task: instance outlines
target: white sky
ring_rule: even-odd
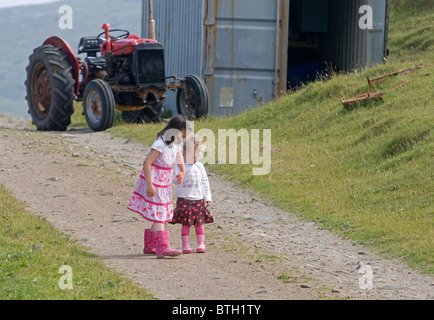
[[[4,8],[9,7],[24,5],[37,4],[42,4],[46,3],[60,1],[58,0],[0,0],[0,8]]]

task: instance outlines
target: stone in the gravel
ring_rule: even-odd
[[[269,291],[265,289],[260,290],[256,291],[256,294],[267,294]]]
[[[257,222],[264,223],[269,223],[275,221],[275,219],[269,217],[258,215],[256,216],[247,217],[249,218],[247,219],[253,220]]]
[[[60,135],[60,136],[65,137],[71,138],[75,138],[76,136],[72,134],[67,133],[63,133],[61,134]]]
[[[303,288],[309,288],[311,287],[307,284],[300,284],[300,287]]]
[[[244,261],[240,259],[236,259],[229,262],[232,263],[241,263]]]
[[[402,286],[396,285],[398,286],[388,285],[385,286],[379,289],[386,290],[400,290],[405,288]]]
[[[114,217],[113,215],[112,222],[134,222],[139,220],[135,217],[127,217],[120,215],[115,215]]]

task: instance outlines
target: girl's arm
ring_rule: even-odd
[[[154,149],[151,149],[150,153],[148,155],[143,164],[143,171],[147,185],[147,195],[150,197],[154,197],[156,193],[156,191],[152,183],[152,171],[151,166],[152,164],[157,158],[160,154],[160,152]]]
[[[181,184],[185,177],[185,166],[183,157],[181,152],[179,151],[176,156],[176,162],[178,166],[180,172],[176,175],[176,179],[178,184]]]
[[[198,162],[201,173],[201,184],[204,196],[204,200],[207,204],[207,207],[211,201],[212,202],[211,190],[210,189],[209,180],[205,169],[203,165],[204,164],[199,163]]]
[[[172,183],[176,183],[177,185],[177,179],[176,177],[177,175],[180,171],[178,167],[178,166],[175,165],[174,167],[174,171],[173,175],[174,175],[172,178]]]

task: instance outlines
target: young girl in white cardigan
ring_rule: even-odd
[[[206,253],[205,238],[205,229],[203,225],[214,222],[213,216],[208,209],[208,207],[212,200],[208,177],[203,164],[199,162],[205,150],[202,139],[197,135],[188,136],[182,148],[185,160],[185,177],[182,183],[177,185],[176,190],[177,203],[174,211],[173,220],[169,223],[176,224],[182,224],[182,229],[181,233],[182,241],[182,250],[185,255],[193,252],[190,246],[189,240],[190,236],[190,228],[194,225],[197,238],[197,253]]]

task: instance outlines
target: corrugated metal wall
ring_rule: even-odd
[[[382,62],[385,50],[386,16],[387,0],[333,0],[329,2],[329,29],[327,35],[323,37],[320,47],[321,52],[320,54],[322,62],[327,62],[337,69],[347,71],[368,66]],[[374,28],[373,30],[359,28],[359,20],[362,16],[359,12],[359,8],[363,5],[369,5],[373,8]]]
[[[156,40],[163,44],[165,52],[166,76],[175,75],[179,77],[185,77],[190,74],[195,74],[202,77],[204,56],[204,25],[205,1],[201,0],[153,0],[153,4],[156,34]],[[171,109],[173,114],[177,114],[176,107],[176,92],[168,91],[168,97],[165,106]],[[145,11],[146,12],[145,19],[148,19],[148,11],[146,6]],[[144,34],[147,35],[147,26]]]

